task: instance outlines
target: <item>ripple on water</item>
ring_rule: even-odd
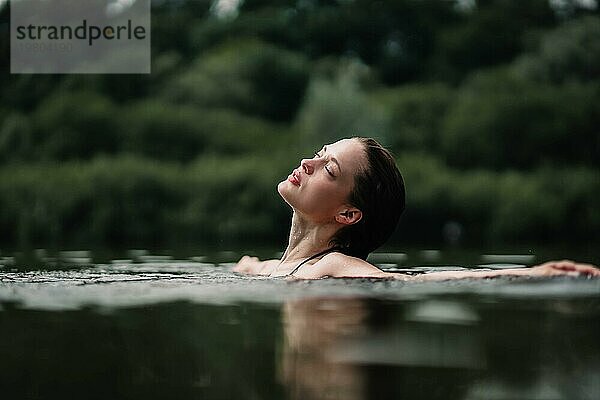
[[[557,298],[600,297],[600,279],[594,279],[561,277],[548,279],[516,278],[409,283],[400,281],[369,279],[326,279],[314,281],[293,281],[263,277],[241,275],[231,271],[232,264],[218,264],[192,262],[170,263],[157,262],[140,264],[128,263],[105,264],[76,270],[51,271],[9,272],[0,275],[0,301],[16,302],[27,308],[44,309],[75,309],[91,305],[107,307],[119,307],[180,300],[206,304],[229,304],[238,302],[281,303],[288,300],[316,296],[355,296],[397,300],[462,294],[475,295],[481,298]],[[457,268],[447,266],[437,267],[427,266],[405,270],[424,272]]]

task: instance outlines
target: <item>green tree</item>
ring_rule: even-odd
[[[57,92],[43,101],[36,110],[33,116],[33,122],[35,133],[35,153],[37,159],[63,160],[73,158],[88,158],[98,154],[107,154],[116,152],[119,146],[118,117],[117,110],[109,99],[99,94],[92,92]]]
[[[417,150],[435,153],[439,153],[441,132],[447,110],[450,106],[455,92],[446,85],[438,83],[432,84],[419,84],[405,85],[395,88],[383,89],[372,96],[375,100],[385,106],[386,111],[389,116],[389,135],[388,144],[395,152],[399,153],[409,150]]]
[[[554,30],[547,32],[542,38],[538,49],[531,53],[523,55],[513,66],[515,72],[526,79],[542,82],[559,83],[571,80],[577,80],[583,82],[598,80],[600,76],[600,17],[594,16],[587,16],[576,20],[568,21],[563,25]]]
[[[165,84],[162,97],[177,104],[188,103],[205,107],[231,108],[247,114],[260,116],[276,121],[288,121],[293,118],[302,99],[308,80],[308,67],[306,61],[301,55],[258,41],[229,42],[217,47],[198,57],[186,71]]]
[[[551,86],[529,82],[515,77],[505,70],[498,70],[478,74],[461,87],[454,102],[448,111],[441,140],[442,154],[451,165],[465,168],[479,166],[491,168],[528,168],[545,163],[566,165],[575,164],[597,165],[600,158],[600,139],[597,133],[600,116],[596,107],[600,94],[600,85],[567,84],[560,86]]]

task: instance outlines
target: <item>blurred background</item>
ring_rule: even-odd
[[[481,248],[548,246],[596,248],[600,236],[600,11],[595,0],[370,1],[354,0],[152,0],[152,73],[148,75],[10,75],[9,2],[0,2],[0,249],[103,247],[107,248],[203,246],[222,248],[285,247],[290,213],[275,188],[301,160],[323,144],[354,135],[375,137],[394,152],[407,185],[407,210],[388,246],[457,246]]]

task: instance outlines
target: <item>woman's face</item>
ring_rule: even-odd
[[[365,155],[362,144],[357,139],[345,139],[322,147],[313,158],[303,159],[298,168],[294,169],[287,179],[278,184],[278,191],[285,201],[297,211],[317,222],[325,222],[330,220],[345,207],[349,206],[347,199],[354,186],[354,176],[365,166]]]

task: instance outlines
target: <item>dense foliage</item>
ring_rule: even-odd
[[[154,1],[152,20],[152,74],[146,75],[9,75],[8,6],[0,10],[0,89],[0,243],[11,246],[147,245],[162,246],[184,243],[284,243],[289,212],[274,190],[278,181],[315,147],[348,135],[374,136],[393,150],[407,182],[408,209],[393,242],[442,243],[447,224],[459,226],[468,242],[590,242],[600,239],[600,213],[596,205],[600,190],[600,15],[587,1],[404,1],[245,0],[230,14],[219,14],[216,0]]]

